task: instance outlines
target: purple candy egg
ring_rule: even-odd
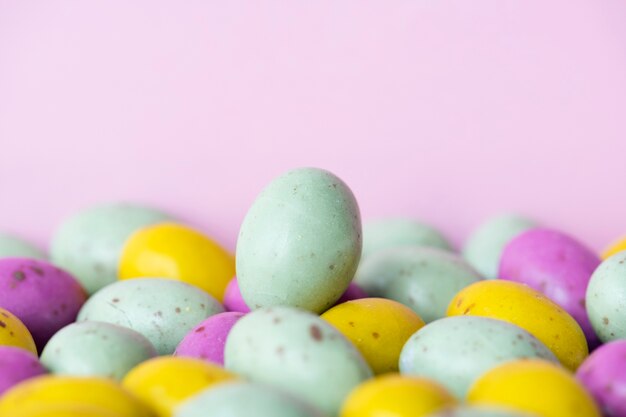
[[[42,366],[37,357],[31,353],[23,349],[10,346],[0,346],[0,395],[15,385],[24,380],[47,373],[46,369]]]
[[[63,327],[75,321],[78,312],[86,299],[86,293],[74,277],[68,273],[47,262],[28,258],[6,258],[0,260],[0,307],[7,309],[17,316],[26,326],[30,331],[37,346],[40,351],[53,334]]]
[[[228,311],[235,312],[247,313],[251,311],[245,302],[242,296],[238,284],[236,276],[229,283],[226,288],[223,303],[225,307]]]
[[[188,333],[178,345],[174,354],[178,356],[194,357],[222,365],[224,364],[224,348],[228,334],[233,326],[245,314],[240,312],[227,312],[214,315],[201,322]]]
[[[588,390],[593,396],[602,409],[606,417],[626,417],[626,340],[619,340],[601,346],[594,351],[583,363],[577,371],[576,375],[579,380]]]
[[[590,323],[585,306],[585,294],[591,275],[600,263],[599,257],[575,239],[558,231],[540,228],[535,228],[522,233],[508,243],[503,252],[499,266],[499,278],[525,284],[541,292],[560,305],[578,322],[585,334],[590,347],[598,346],[599,341]]]
[[[343,303],[349,301],[358,299],[367,298],[368,296],[362,288],[358,284],[351,282],[345,292],[335,304],[335,305]]]

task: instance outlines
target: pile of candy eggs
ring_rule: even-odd
[[[545,417],[626,417],[626,239],[616,242],[600,257],[575,238],[521,216],[505,215],[489,219],[472,233],[459,254],[439,230],[409,218],[396,218],[367,222],[362,228],[359,207],[351,190],[340,178],[325,170],[303,167],[278,176],[256,197],[241,226],[235,255],[195,228],[160,210],[134,205],[111,204],[89,208],[68,218],[56,231],[47,254],[15,236],[0,234],[0,417]]]

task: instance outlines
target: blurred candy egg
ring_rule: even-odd
[[[459,316],[441,319],[427,325],[414,334],[405,344],[400,357],[400,371],[405,374],[430,378],[440,383],[459,399],[463,399],[473,381],[482,374],[492,368],[507,361],[524,358],[541,358],[556,362],[558,361],[552,352],[533,336],[522,328],[506,322],[489,318],[468,316]]]
[[[377,374],[398,371],[398,360],[403,346],[407,339],[425,324],[422,319],[409,308],[395,301],[377,298],[365,298],[338,304],[320,316],[336,328],[357,347],[376,375]]]
[[[348,186],[340,179],[328,171],[312,168],[303,168],[290,171],[275,179],[262,191],[248,211],[241,227],[236,250],[238,283],[246,304],[253,309],[277,305],[293,306],[318,313],[323,312],[337,301],[347,288],[355,273],[360,257],[362,245],[360,213],[356,200]]]
[[[37,355],[37,348],[32,336],[26,326],[15,316],[7,310],[0,307],[0,346],[11,346],[24,349],[36,355]]]
[[[322,413],[311,406],[275,389],[268,386],[246,382],[229,382],[203,391],[185,402],[175,413],[175,417],[247,417],[256,416],[279,417],[325,417]]]
[[[602,259],[606,259],[614,255],[619,252],[626,251],[626,236],[625,236],[614,242],[608,247],[605,249],[601,256]]]
[[[591,354],[580,367],[577,372],[577,378],[587,389],[595,399],[606,417],[626,417],[626,340],[619,340],[602,345]]]
[[[41,259],[46,259],[46,255],[41,250],[30,243],[16,236],[4,233],[0,233],[0,258],[11,257],[19,257]]]
[[[89,208],[75,214],[63,222],[53,237],[50,249],[51,261],[72,273],[79,281],[88,293],[92,294],[101,288],[117,280],[119,259],[124,243],[131,234],[138,229],[152,224],[167,221],[170,217],[166,214],[156,210],[141,206],[125,204],[107,204]]]
[[[141,229],[131,235],[125,244],[120,258],[119,275],[121,280],[143,277],[159,277],[175,279],[194,285],[210,294],[219,301],[223,300],[225,290],[228,283],[235,275],[235,263],[232,255],[218,244],[199,232],[189,227],[173,223],[165,223]]]
[[[379,252],[365,259],[361,264],[355,280],[370,296],[386,298],[397,301],[411,308],[427,323],[445,316],[447,306],[456,293],[465,287],[481,279],[477,272],[459,256],[439,249],[420,247],[402,247]]]
[[[39,350],[41,350],[45,344],[56,331],[75,320],[78,312],[86,299],[86,293],[74,277],[68,273],[45,261],[28,258],[5,258],[0,260],[0,307],[7,309],[17,316],[29,330]]]
[[[174,357],[159,357],[148,361],[141,364],[128,373],[122,382],[123,386],[152,408],[158,417],[168,417],[173,415],[175,409],[186,400],[208,387],[236,378],[236,376],[226,371],[222,368],[197,359]],[[246,401],[243,397],[240,401]]]
[[[455,404],[454,398],[441,386],[437,383],[428,379],[390,374],[377,377],[365,382],[354,389],[345,400],[339,417],[422,417]]]
[[[472,386],[468,395],[468,403],[474,405],[500,406],[522,411],[531,412],[543,417],[601,417],[597,405],[581,384],[577,382],[573,375],[560,366],[541,360],[522,360],[508,362],[493,369],[482,375]]]
[[[207,293],[194,286],[178,281],[156,278],[144,278],[117,282],[101,289],[86,302],[78,316],[78,321],[102,321],[130,328],[140,333],[150,341],[161,355],[171,354],[186,334],[201,321],[212,315],[223,311],[223,307]]]
[[[330,415],[336,414],[345,396],[357,385],[372,375],[371,370],[357,349],[336,329],[320,318],[308,312],[290,307],[270,307],[260,309],[248,314],[239,320],[232,329],[226,342],[225,355],[226,368],[244,376],[255,382],[267,384],[290,393],[311,403]]]
[[[224,347],[229,333],[231,329],[235,324],[245,314],[237,312],[225,312],[216,314],[201,322],[190,331],[186,335],[176,348],[175,355],[179,356],[192,357],[205,360],[220,365],[224,365]]]
[[[586,306],[592,326],[600,339],[605,342],[620,339],[626,339],[626,250],[616,254],[603,261],[599,267],[594,271],[589,283],[586,294]]]
[[[52,337],[45,347],[41,355],[41,362],[53,373],[58,374],[82,376],[101,376],[121,380],[126,373],[136,365],[157,355],[156,349],[152,345],[144,336],[137,332],[128,328],[104,322],[90,322],[73,323],[63,328]]]
[[[600,262],[599,258],[591,251],[574,239],[560,232],[552,230],[535,228],[519,235],[511,241],[505,248],[502,255],[499,268],[499,278],[525,284],[541,292],[561,306],[578,322],[586,336],[591,347],[597,345],[598,340],[590,323],[585,306],[585,295],[588,283],[593,272]]]
[[[414,220],[406,218],[387,218],[364,223],[363,228],[363,248],[362,259],[364,259],[372,254],[391,248],[411,246],[419,246],[432,247],[447,250],[451,250],[451,245],[443,235],[437,230],[432,227]]]
[[[529,219],[515,215],[502,215],[491,218],[479,225],[472,233],[465,244],[463,250],[463,256],[473,267],[487,279],[491,279],[498,278],[498,269],[500,260],[504,247],[515,237],[521,233],[531,228],[535,227],[535,222]]]
[[[494,318],[512,323],[526,330],[542,342],[551,350],[563,365],[572,370],[576,369],[588,355],[588,348],[584,334],[575,320],[551,300],[539,292],[525,285],[509,281],[497,280],[489,280],[473,284],[459,292],[450,303],[448,310],[448,316],[468,315]]]
[[[429,417],[542,417],[540,415],[511,410],[506,407],[484,407],[460,406],[458,407],[450,408],[445,410],[428,416]]]
[[[229,282],[226,288],[223,303],[227,311],[236,312],[247,313],[251,311],[245,302],[245,301],[241,295],[236,277]]]
[[[33,377],[45,374],[46,370],[33,353],[21,348],[10,346],[0,346],[0,397],[7,390],[20,382]]]

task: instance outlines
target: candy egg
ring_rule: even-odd
[[[351,282],[346,290],[338,300],[335,304],[336,305],[344,303],[348,301],[356,300],[368,297],[367,293],[357,284],[353,282]]]
[[[590,323],[585,306],[585,293],[591,275],[600,262],[599,258],[591,251],[574,239],[560,232],[552,230],[535,228],[522,233],[512,240],[505,248],[502,255],[499,268],[499,277],[503,279],[523,283],[541,292],[561,306],[578,322],[585,334],[590,345],[595,346],[598,342],[597,338]]]
[[[152,224],[167,221],[170,217],[166,214],[156,210],[136,205],[122,204],[107,204],[89,208],[82,211],[65,220],[56,232],[51,243],[50,254],[52,262],[72,273],[80,282],[90,295],[101,288],[117,280],[119,259],[124,243],[131,234],[138,229]]]
[[[606,417],[626,417],[626,340],[619,340],[602,345],[591,354],[579,368],[576,375],[578,379],[587,389],[595,399]]]
[[[55,334],[46,345],[41,355],[41,361],[52,373],[59,374],[82,376],[97,376],[108,377],[119,380],[136,365],[157,355],[156,349],[152,345],[144,336],[137,332],[128,328],[104,322],[78,322],[65,327]]]
[[[466,315],[488,317],[505,321],[516,325],[526,330],[542,342],[552,351],[562,364],[572,370],[576,369],[588,354],[588,348],[584,334],[575,320],[551,300],[539,292],[525,285],[509,281],[497,280],[489,280],[473,284],[459,292],[450,303],[448,310],[448,316]]]
[[[18,414],[14,414],[10,417],[120,417],[120,415],[100,408],[96,408],[88,406],[66,405],[65,406],[55,407],[46,407],[42,409],[18,411]]]
[[[469,404],[477,405],[501,406],[517,410],[535,413],[543,417],[563,417],[567,416],[586,417],[601,417],[598,408],[589,394],[577,381],[574,376],[560,366],[549,362],[534,359],[508,362],[497,367],[482,375],[474,384],[469,391],[467,400]]]
[[[45,344],[56,331],[75,320],[78,312],[86,298],[85,292],[78,282],[68,273],[45,261],[28,258],[5,258],[0,260],[0,307],[7,309],[17,316],[29,330],[37,346],[41,350]]]
[[[223,307],[207,293],[194,286],[179,281],[157,278],[144,278],[117,282],[101,289],[86,302],[78,316],[78,321],[102,321],[130,328],[140,333],[150,341],[161,355],[171,354],[186,334],[197,324],[208,317],[223,311]]]
[[[309,405],[287,395],[268,386],[245,382],[229,382],[203,391],[185,402],[175,413],[175,417],[246,417],[255,416],[288,417],[325,417],[322,413]]]
[[[422,319],[409,308],[395,301],[377,298],[364,298],[339,304],[325,312],[321,317],[336,328],[357,347],[375,374],[398,371],[398,360],[403,346],[408,338],[424,325]]]
[[[10,346],[0,346],[0,396],[10,388],[20,382],[33,377],[44,374],[47,372],[34,354],[21,348]]]
[[[524,358],[543,358],[551,361],[558,362],[553,353],[531,334],[519,327],[503,321],[483,317],[460,316],[441,319],[427,325],[415,333],[404,345],[400,358],[401,373],[430,378],[440,383],[459,399],[463,399],[473,381],[479,376],[490,369],[506,361]]]
[[[328,171],[312,168],[304,168],[290,171],[272,181],[261,193],[250,208],[241,227],[236,250],[238,282],[242,294],[248,306],[253,309],[277,305],[288,305],[319,313],[324,311],[335,303],[347,288],[355,273],[360,257],[362,245],[360,213],[357,203],[349,187],[340,179]]]
[[[153,417],[152,413],[132,395],[110,379],[60,376],[50,376],[46,375],[26,380],[7,391],[0,399],[0,416],[15,416],[29,414],[34,416],[49,409],[70,410],[76,407],[83,407],[93,410],[101,410],[104,416],[108,414],[117,417]]]
[[[232,255],[215,242],[199,232],[189,227],[173,223],[164,223],[140,229],[129,237],[122,251],[119,268],[119,276],[121,280],[150,276],[176,279],[194,285],[202,289],[220,301],[223,299],[225,288],[235,274],[235,263]]]
[[[613,340],[626,338],[626,251],[616,253],[604,261],[593,273],[586,291],[586,306],[592,326],[600,339],[605,342]]]
[[[625,236],[614,242],[608,247],[604,250],[601,256],[602,259],[607,259],[612,256],[618,253],[619,252],[626,251],[626,236]]]
[[[429,417],[542,417],[537,415],[524,412],[510,410],[506,408],[492,407],[481,407],[459,406],[442,411],[428,416]]]
[[[24,349],[36,355],[37,355],[37,349],[32,336],[25,325],[15,316],[7,310],[0,307],[0,346],[11,346]]]
[[[168,417],[173,415],[175,409],[187,399],[206,388],[236,378],[232,374],[219,367],[197,359],[176,357],[159,357],[148,361],[141,364],[128,373],[122,382],[123,386],[151,407],[159,417]]]
[[[360,266],[355,280],[370,296],[388,298],[399,302],[411,308],[427,323],[445,316],[447,306],[456,293],[465,287],[481,279],[476,271],[457,255],[437,249],[422,247],[404,247],[391,249],[374,254],[363,261]]]
[[[0,233],[0,258],[11,257],[20,257],[40,259],[45,259],[46,255],[39,249],[30,243],[16,236],[4,233]]]
[[[319,317],[305,311],[289,307],[272,307],[260,309],[248,314],[239,320],[231,330],[225,346],[225,367],[254,381],[267,384],[290,393],[311,403],[330,415],[335,415],[344,397],[358,384],[372,375],[371,371],[358,350],[337,330]]]
[[[388,218],[367,222],[363,226],[363,243],[362,260],[374,253],[384,250],[397,247],[418,246],[432,247],[447,250],[451,250],[451,246],[442,233],[432,227],[409,218]]]
[[[227,337],[231,329],[235,324],[244,314],[237,312],[225,312],[214,315],[203,321],[193,328],[183,339],[176,348],[175,355],[203,359],[220,365],[224,365],[224,348]]]
[[[427,416],[434,412],[455,404],[455,400],[442,386],[428,379],[390,374],[377,377],[365,382],[354,389],[345,400],[341,410],[340,417],[376,417],[380,416],[391,417],[416,417]]]
[[[531,228],[535,227],[535,222],[529,219],[515,215],[500,215],[489,219],[480,225],[477,229],[473,231],[464,246],[463,251],[463,257],[482,275],[488,279],[498,278],[498,269],[500,260],[504,247],[515,237],[521,233]]]

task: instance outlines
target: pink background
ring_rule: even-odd
[[[484,217],[505,210],[516,210],[568,231],[599,249],[626,229],[626,1],[541,0],[261,1],[0,1],[0,229],[18,232],[44,245],[61,218],[86,205],[108,200],[132,200],[160,206],[186,217],[233,249],[240,221],[260,188],[283,170],[308,164],[333,170],[353,187],[365,218],[395,214],[410,215],[436,224],[458,242]]]

